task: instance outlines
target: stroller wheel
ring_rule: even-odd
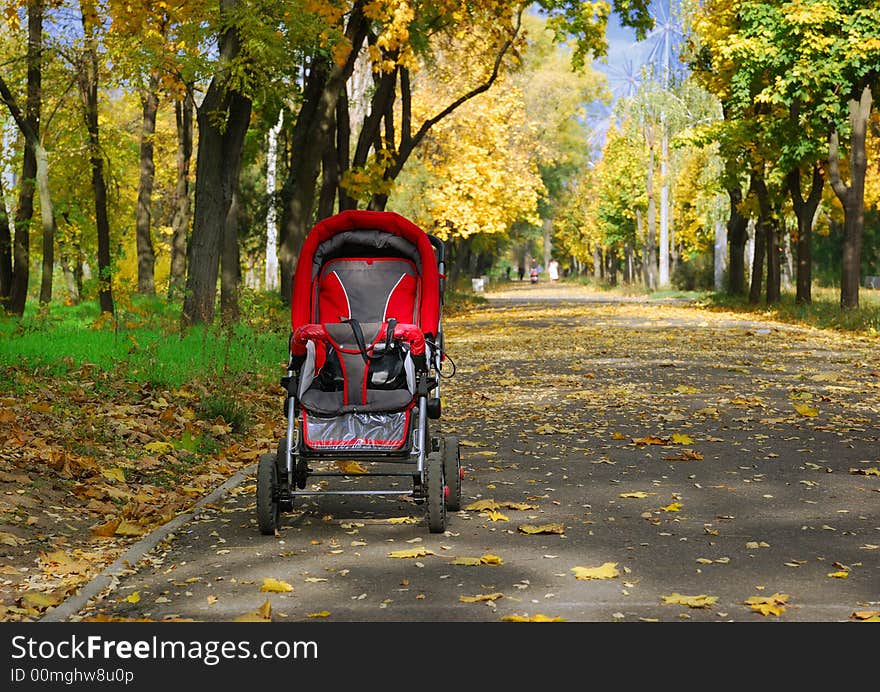
[[[263,535],[274,535],[279,524],[280,508],[278,500],[278,474],[276,462],[276,455],[270,454],[263,454],[260,459],[257,472],[257,480],[256,499],[258,526]]]
[[[432,452],[427,455],[425,467],[425,484],[427,492],[427,517],[430,533],[441,533],[445,531],[447,526],[447,514],[446,510],[447,488],[444,476],[444,469],[443,458],[439,452]]]
[[[449,489],[446,505],[449,511],[458,512],[461,507],[461,492],[462,470],[460,458],[460,449],[458,435],[444,435],[440,440],[440,451],[443,461],[445,481]]]

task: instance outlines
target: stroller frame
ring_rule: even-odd
[[[394,212],[344,211],[316,224],[304,242],[294,277],[287,373],[279,382],[286,392],[284,407],[287,428],[275,452],[262,455],[257,468],[256,506],[259,529],[265,535],[276,534],[282,512],[291,511],[299,498],[322,495],[390,495],[411,497],[416,504],[424,505],[429,532],[442,533],[447,529],[448,511],[460,510],[462,470],[458,436],[439,433],[441,379],[453,376],[441,374],[446,357],[441,315],[445,288],[445,244],[438,238],[427,233]],[[344,243],[377,243],[363,270],[386,259],[401,262],[398,251],[383,245],[390,236],[395,244],[417,253],[422,265],[417,278],[416,324],[401,324],[387,316],[391,294],[386,301],[381,323],[366,352],[363,336],[359,342],[365,365],[380,352],[381,338],[403,349],[412,364],[406,375],[411,401],[396,404],[388,413],[375,403],[371,420],[380,423],[387,417],[396,416],[395,421],[403,420],[403,435],[393,448],[381,448],[385,441],[365,443],[359,436],[324,448],[314,440],[308,441],[308,416],[333,424],[347,413],[315,413],[310,395],[321,369],[315,366],[317,350],[323,355],[322,367],[326,365],[331,351],[347,352],[339,337],[350,317],[312,322],[319,313],[317,279],[332,259],[350,259],[343,254],[326,260],[321,249],[347,247]],[[367,488],[307,487],[309,479],[355,478],[412,478],[412,488]],[[308,462],[357,462],[357,471],[313,470]],[[371,465],[370,471],[362,468],[360,461]],[[359,298],[352,296],[348,311]],[[409,470],[398,470],[405,464]]]

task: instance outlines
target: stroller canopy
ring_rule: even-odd
[[[440,298],[439,275],[433,246],[427,234],[413,223],[395,212],[356,210],[347,210],[322,220],[315,225],[303,243],[293,281],[291,318],[292,330],[315,321],[312,313],[314,289],[325,259],[344,246],[361,247],[370,256],[384,251],[411,259],[418,270],[420,287],[419,326],[425,335],[432,339],[438,333],[440,314]]]

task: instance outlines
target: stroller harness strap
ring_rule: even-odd
[[[370,355],[367,349],[362,329],[358,320],[351,318],[347,319],[342,319],[341,322],[346,323],[350,326],[364,362],[368,364],[373,360],[382,356]],[[385,326],[385,347],[383,353],[388,353],[391,349],[392,342],[394,335],[394,329],[398,320],[390,318]]]

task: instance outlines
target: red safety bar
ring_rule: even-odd
[[[291,355],[296,356],[304,356],[306,352],[306,343],[310,341],[329,343],[333,344],[333,341],[323,324],[301,324],[294,332],[291,347]],[[406,323],[397,323],[394,329],[393,338],[408,342],[411,346],[411,354],[415,356],[425,355],[425,337],[418,325]],[[376,341],[380,341],[386,338],[388,322],[382,324]]]

